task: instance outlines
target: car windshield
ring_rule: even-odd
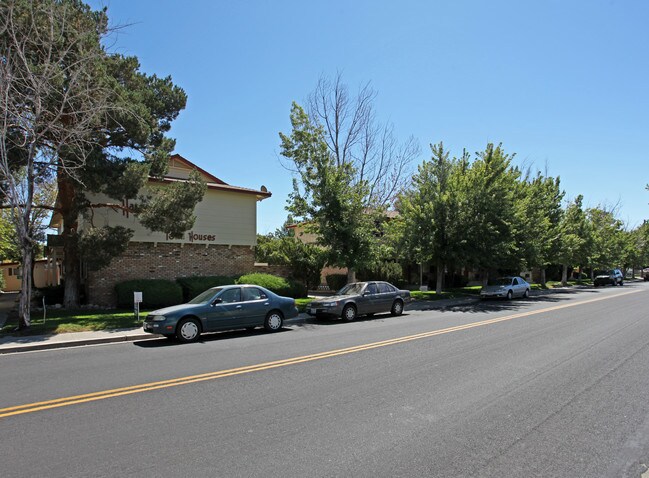
[[[222,288],[212,288],[214,289],[209,289],[200,294],[187,303],[194,304],[201,304],[208,303],[216,294],[222,290]]]
[[[503,278],[491,279],[487,282],[489,286],[496,286],[511,285],[512,279],[508,277]]]
[[[362,289],[363,289],[364,284],[362,283],[352,283],[354,284],[349,284],[345,286],[337,292],[337,295],[349,295],[360,294]]]

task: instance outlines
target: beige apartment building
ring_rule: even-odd
[[[150,231],[140,224],[136,216],[123,210],[104,208],[94,211],[93,222],[97,228],[105,225],[126,227],[133,230],[134,234],[126,252],[114,258],[109,266],[99,271],[88,271],[82,266],[82,276],[89,304],[110,305],[115,303],[115,285],[120,282],[133,279],[165,279],[174,280],[179,277],[217,275],[240,275],[254,270],[254,249],[256,242],[257,202],[270,197],[271,193],[262,185],[258,190],[230,185],[177,154],[169,157],[169,168],[163,182],[151,180],[151,184],[162,185],[186,180],[194,169],[208,185],[203,199],[195,208],[196,221],[193,228],[180,239],[170,239],[163,233]],[[91,202],[110,202],[110,198],[99,195],[87,196]],[[62,230],[61,218],[55,215],[52,220],[51,226]],[[61,247],[52,247],[51,254],[60,257],[62,253]],[[88,224],[80,220],[79,227],[82,231]]]

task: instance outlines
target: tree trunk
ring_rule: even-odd
[[[567,264],[563,264],[562,267],[562,277],[561,282],[563,287],[567,286],[567,274],[568,268]]]
[[[79,304],[80,275],[78,243],[78,210],[76,204],[76,191],[73,183],[71,179],[64,175],[60,175],[58,182],[59,196],[58,194],[59,205],[63,220],[63,230],[61,236],[63,240],[64,248],[64,254],[62,262],[63,266],[64,282],[64,307],[69,308],[78,308]]]
[[[546,269],[547,268],[543,267],[540,269],[541,275],[541,286],[542,288],[546,288]]]
[[[18,329],[24,329],[29,328],[31,324],[30,312],[32,285],[32,274],[31,276],[33,253],[32,248],[30,244],[23,244],[22,251],[22,267],[21,290],[19,302],[19,318]]]
[[[441,294],[442,290],[443,281],[444,273],[444,267],[442,263],[438,261],[437,265],[436,284],[436,294]]]
[[[348,267],[347,278],[347,284],[356,282],[356,273],[355,269],[350,267],[349,269]]]

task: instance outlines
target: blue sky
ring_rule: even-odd
[[[257,188],[264,184],[274,195],[258,206],[258,233],[268,233],[281,226],[287,214],[284,208],[291,185],[291,174],[280,166],[278,132],[290,132],[289,113],[292,100],[303,104],[321,75],[334,76],[339,70],[352,91],[368,80],[378,93],[375,107],[381,120],[393,123],[401,141],[412,135],[422,145],[419,163],[430,156],[428,144],[443,141],[454,155],[482,150],[488,142],[502,143],[507,152],[516,153],[516,163],[558,175],[569,199],[582,193],[586,206],[619,206],[619,215],[631,228],[649,218],[649,193],[644,188],[649,181],[649,2],[641,0],[483,1],[238,1],[104,0],[89,2],[95,8],[107,6],[111,24],[125,26],[112,39],[112,50],[139,57],[143,71],[171,78],[188,93],[188,105],[175,122],[171,134],[178,141],[175,151],[228,183],[239,186]]]

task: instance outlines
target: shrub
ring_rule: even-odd
[[[183,293],[183,298],[185,302],[190,300],[204,291],[213,287],[234,284],[237,278],[234,276],[206,276],[204,277],[195,276],[191,277],[184,277],[176,279],[176,282],[182,287]]]
[[[347,284],[347,274],[331,274],[326,276],[326,281],[328,286],[330,290],[337,291],[339,290]]]
[[[37,289],[41,297],[45,299],[45,305],[61,304],[63,303],[64,295],[64,285],[62,284],[58,286],[53,286],[41,288]]]
[[[182,289],[180,285],[173,281],[158,279],[141,279],[122,282],[115,286],[117,294],[118,307],[133,307],[133,291],[139,291],[143,293],[143,302],[140,307],[147,308],[156,308],[179,304],[183,301]]]
[[[295,281],[290,280],[270,274],[260,273],[250,273],[242,276],[235,282],[239,284],[252,284],[261,286],[279,295],[297,298],[306,296],[306,290],[305,286]]]
[[[4,275],[1,270],[0,273],[0,291],[4,290],[5,286],[5,282]]]
[[[399,285],[404,283],[403,270],[402,266],[398,263],[394,262],[380,262],[368,268],[360,268],[356,276],[363,281],[384,281],[389,282],[395,285]]]

